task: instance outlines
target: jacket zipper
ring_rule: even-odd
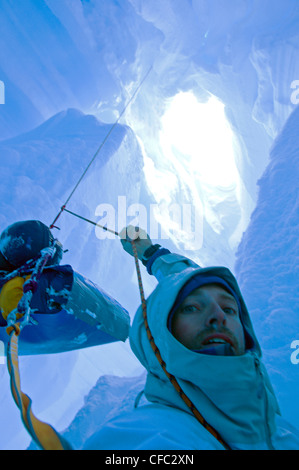
[[[255,367],[260,380],[259,381],[258,391],[257,394],[258,398],[262,398],[264,395],[264,404],[265,402],[264,411],[264,420],[265,426],[266,442],[269,449],[270,450],[275,450],[275,449],[272,443],[270,429],[269,430],[268,419],[268,399],[266,389],[264,382],[264,378],[263,373],[261,369],[260,361],[256,354],[253,354],[254,358]]]

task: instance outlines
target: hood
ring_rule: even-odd
[[[262,354],[260,346],[255,334],[249,314],[237,282],[230,270],[224,267],[210,267],[208,268],[188,268],[180,272],[166,276],[147,299],[147,313],[149,327],[169,373],[175,376],[183,390],[210,424],[229,442],[251,445],[263,441],[275,431],[275,413],[279,413],[277,402],[267,373],[261,361]],[[253,341],[253,348],[241,356],[211,356],[197,353],[186,348],[173,337],[167,327],[168,316],[182,287],[194,276],[199,275],[221,277],[234,291],[238,297],[241,308],[241,321]],[[185,411],[190,412],[169,381],[153,351],[145,329],[141,305],[136,313],[130,333],[130,341],[133,352],[149,373],[144,393],[150,401],[177,407]]]
[[[261,349],[253,328],[251,320],[245,303],[236,280],[230,270],[224,267],[211,267],[207,268],[188,268],[183,271],[165,277],[158,285],[151,295],[147,298],[147,313],[149,326],[159,350],[167,356],[173,347],[173,336],[168,330],[167,326],[169,313],[171,310],[182,287],[192,278],[198,275],[205,277],[220,277],[226,282],[237,295],[241,309],[240,315],[243,326],[250,336],[253,341],[253,347],[257,355],[261,358],[262,354]],[[144,366],[148,369],[148,356],[142,352],[144,342],[141,341],[143,325],[143,319],[141,305],[135,316],[131,331],[130,339],[133,351]]]

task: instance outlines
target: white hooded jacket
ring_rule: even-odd
[[[299,449],[299,432],[281,418],[277,401],[266,370],[261,360],[262,353],[253,329],[247,309],[234,277],[226,267],[200,268],[187,258],[173,254],[168,254],[156,259],[152,267],[153,274],[157,277],[159,284],[147,300],[147,312],[149,327],[169,373],[175,376],[182,389],[210,425],[215,428],[231,449],[257,450],[290,449]],[[130,339],[132,350],[148,372],[144,393],[149,403],[140,407],[109,422],[97,433],[88,440],[84,449],[102,449],[209,450],[223,449],[222,444],[200,424],[169,381],[154,353],[146,333],[141,306],[135,316],[131,330]],[[242,308],[242,322],[253,341],[254,347],[241,356],[217,356],[202,354],[189,350],[174,338],[166,326],[169,313],[181,288],[195,275],[201,274],[206,275],[215,275],[225,280],[237,294]]]

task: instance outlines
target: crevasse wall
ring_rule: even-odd
[[[254,317],[274,384],[282,400],[283,410],[295,424],[299,413],[293,406],[297,384],[296,367],[289,362],[289,343],[296,325],[293,306],[284,303],[293,298],[290,272],[295,272],[293,251],[296,243],[290,238],[296,227],[296,213],[291,203],[296,187],[292,170],[296,164],[296,152],[289,139],[294,143],[295,115],[272,147],[296,105],[291,100],[293,82],[299,78],[298,0],[227,0],[126,0],[119,2],[108,0],[61,1],[57,0],[14,2],[3,0],[1,4],[0,79],[5,85],[5,104],[0,106],[1,172],[1,228],[23,218],[39,218],[50,223],[92,155],[102,134],[94,117],[110,125],[119,114],[150,66],[153,70],[120,123],[131,127],[120,130],[81,188],[73,207],[93,217],[96,206],[102,202],[116,203],[116,193],[126,193],[129,202],[136,200],[147,206],[155,201],[152,189],[142,171],[144,154],[159,171],[174,171],[165,161],[159,143],[160,121],[170,100],[180,91],[192,91],[199,101],[206,101],[211,93],[226,105],[226,113],[237,138],[236,166],[239,172],[239,192],[228,193],[196,182],[195,200],[208,192],[223,198],[224,204],[207,203],[207,208],[222,229],[217,234],[205,219],[203,249],[191,254],[201,264],[226,264],[238,273]],[[33,358],[22,361],[22,381],[34,400],[35,411],[59,429],[65,429],[82,405],[84,396],[96,382],[98,375],[110,374],[135,376],[140,372],[125,344],[59,357]],[[100,244],[93,230],[76,221],[65,218],[61,222],[60,237],[69,251],[63,259],[99,284],[128,307],[132,316],[139,301],[134,267],[116,242],[106,240]],[[6,429],[0,428],[1,444],[4,448],[24,448],[29,442],[10,394],[7,373],[0,367],[1,380],[8,385],[2,393],[1,421],[7,423]],[[168,240],[166,245],[189,256],[175,240]],[[286,205],[270,219],[267,215],[280,205],[280,194]],[[155,283],[143,273],[146,290],[150,292]],[[270,241],[257,259],[260,247],[269,236]],[[236,268],[236,248],[246,230],[238,255]],[[258,285],[267,286],[262,297]],[[41,134],[39,126],[46,122],[47,127]],[[252,291],[261,304],[253,303]],[[261,209],[256,212],[250,216],[258,203]],[[183,193],[176,192],[173,197],[182,197]]]

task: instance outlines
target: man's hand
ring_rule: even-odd
[[[133,252],[132,245],[131,241],[134,240],[137,251],[139,261],[142,260],[143,255],[146,250],[152,245],[152,241],[145,231],[136,226],[129,225],[121,230],[119,234],[121,241],[123,247],[126,252],[133,256]]]

